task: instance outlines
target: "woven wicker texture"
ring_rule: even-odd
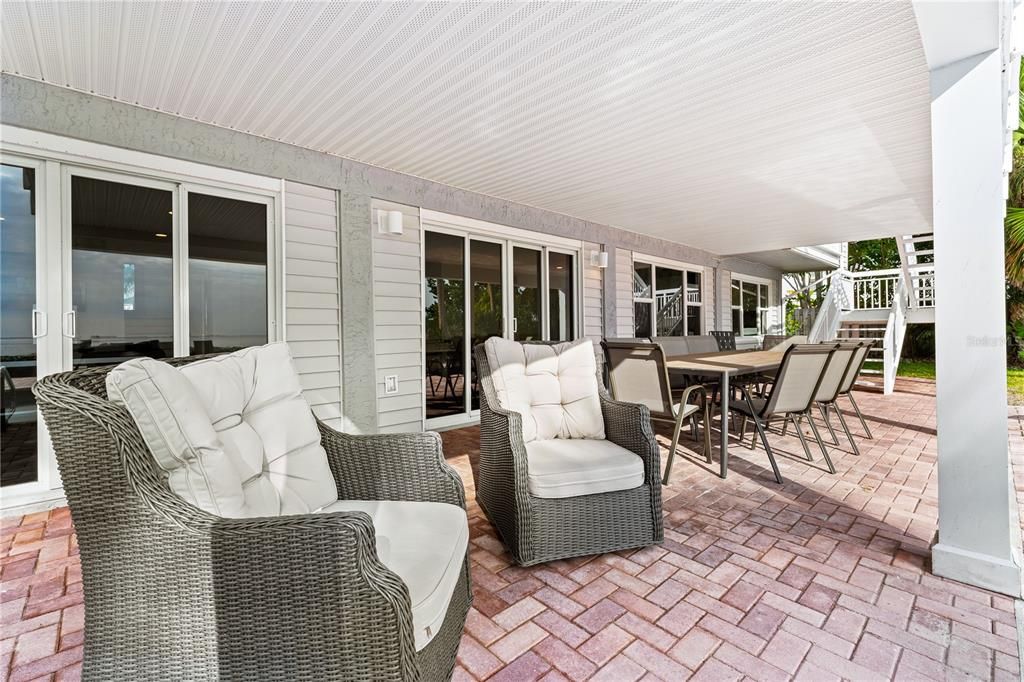
[[[533,497],[528,491],[528,466],[520,414],[502,409],[498,403],[483,345],[477,345],[475,352],[481,387],[480,403],[481,417],[479,466],[474,468],[476,499],[517,563],[525,566],[571,557],[609,552],[659,543],[663,538],[660,477],[660,455],[651,425],[649,410],[645,406],[615,401],[601,388],[601,404],[607,439],[635,453],[643,459],[645,470],[644,484],[634,489],[567,498],[551,499]],[[602,364],[598,359],[598,384],[602,386]]]
[[[377,559],[374,529],[366,513],[346,512],[243,519],[218,518],[186,503],[170,491],[126,409],[106,401],[106,366],[47,376],[33,387],[50,433],[79,542],[83,575],[86,626],[83,678],[90,680],[442,680],[450,678],[471,597],[467,556],[442,628],[422,651],[414,651],[410,599],[404,582]],[[381,436],[347,436],[320,424],[322,440],[342,499],[383,499],[433,501],[465,506],[464,490],[456,473],[444,462],[439,436],[430,433]],[[172,359],[176,366],[199,358]]]

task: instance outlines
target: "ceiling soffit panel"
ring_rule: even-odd
[[[911,3],[725,2],[716,1],[676,3],[521,3],[3,2],[2,7],[2,69],[11,73],[405,172],[451,185],[726,254],[928,230],[931,202],[928,72]]]

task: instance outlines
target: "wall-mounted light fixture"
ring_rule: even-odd
[[[378,232],[393,235],[403,235],[403,214],[401,211],[389,210],[379,210],[377,214],[378,222]]]
[[[605,250],[592,252],[591,257],[591,265],[603,269],[608,267],[608,254]]]

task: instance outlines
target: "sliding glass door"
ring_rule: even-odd
[[[50,445],[30,390],[37,378],[60,371],[113,364],[135,357],[163,358],[232,350],[281,338],[276,322],[283,297],[277,292],[275,190],[256,178],[253,192],[212,179],[190,181],[181,176],[153,177],[117,169],[115,160],[96,168],[50,158],[3,154],[0,172],[0,477],[5,507],[42,502],[59,497],[60,479]]]
[[[518,341],[539,340],[543,338],[542,285],[542,254],[540,250],[518,246],[513,246],[512,293],[513,302],[512,323],[513,338]]]
[[[524,341],[549,339],[562,341],[574,339],[577,333],[577,256],[574,252],[522,245],[492,236],[427,229],[424,233],[423,256],[424,280],[424,358],[426,419],[431,426],[440,427],[466,422],[479,408],[479,384],[473,348],[493,335]]]
[[[41,374],[37,341],[44,332],[46,322],[37,304],[38,241],[40,226],[38,222],[37,168],[5,160],[0,169],[0,298],[0,444],[0,483],[3,487],[37,482],[39,475],[39,417],[31,388]]]
[[[71,367],[118,363],[130,357],[160,358],[224,352],[267,342],[273,336],[274,298],[271,294],[272,201],[269,197],[67,166],[64,170],[64,243],[70,245],[65,256],[65,298],[70,302],[60,321]]]
[[[70,341],[73,368],[116,363],[131,357],[165,358],[174,356],[174,306],[173,243],[175,234],[173,210],[174,186],[169,183],[120,182],[98,177],[71,175],[70,180],[70,280],[71,307],[62,317],[62,332]]]

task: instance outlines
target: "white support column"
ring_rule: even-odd
[[[932,70],[932,118],[933,209],[936,274],[936,329],[939,505],[939,536],[932,550],[935,574],[1013,596],[1021,596],[1020,528],[1008,452],[1006,382],[1003,208],[1004,110],[1006,106],[1000,50],[993,50]]]

